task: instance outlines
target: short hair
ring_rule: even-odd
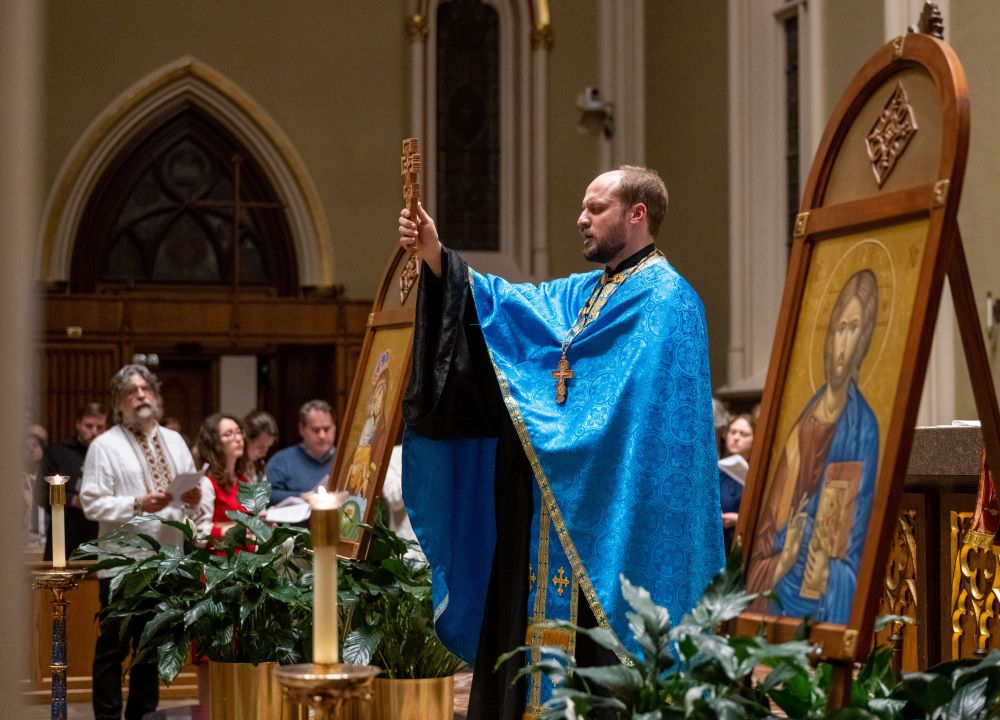
[[[75,417],[76,421],[79,421],[86,417],[101,417],[107,420],[108,413],[106,408],[102,403],[94,402],[88,402],[81,406],[78,410]]]
[[[274,437],[278,437],[278,428],[277,423],[274,417],[265,411],[259,410],[255,410],[250,413],[244,418],[242,423],[247,434],[247,438],[251,440],[256,438],[263,434],[270,435]]]
[[[852,371],[856,373],[868,351],[876,325],[879,297],[878,283],[875,273],[869,269],[863,269],[854,273],[847,281],[841,290],[830,315],[824,348],[824,361],[825,377],[829,378],[831,361],[833,352],[832,348],[835,331],[835,322],[844,311],[851,300],[857,298],[861,306],[862,315],[861,332],[855,354],[857,360]]]
[[[208,471],[219,484],[224,487],[229,487],[236,478],[227,476],[225,454],[221,447],[222,441],[218,429],[222,419],[228,419],[235,422],[240,431],[245,432],[241,421],[234,416],[222,413],[215,413],[204,420],[200,429],[197,441],[197,448],[200,461],[208,464]],[[235,467],[235,476],[245,475],[247,462],[245,451],[243,455],[237,459]]]
[[[614,190],[615,195],[626,209],[630,208],[641,201],[646,207],[649,234],[655,238],[668,209],[668,193],[664,182],[656,171],[645,167],[629,165],[621,165],[618,169],[621,174],[620,180]]]
[[[115,421],[120,420],[120,405],[128,382],[132,375],[138,374],[144,379],[158,400],[160,396],[160,385],[155,375],[145,365],[132,363],[125,365],[115,373],[110,382],[110,391],[112,407]]]
[[[329,403],[320,399],[313,399],[303,404],[299,411],[299,425],[307,425],[309,412],[316,411],[326,413],[333,416],[333,412]]]

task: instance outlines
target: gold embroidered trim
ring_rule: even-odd
[[[540,510],[538,554],[537,558],[538,576],[541,580],[536,587],[531,624],[528,630],[527,642],[531,647],[531,654],[532,662],[538,662],[541,658],[540,649],[545,643],[541,625],[547,620],[546,606],[547,596],[547,582],[549,562],[549,536],[551,519],[548,512],[544,505]],[[542,678],[541,673],[533,673],[531,677],[531,688],[528,702],[537,705],[541,704],[541,692]]]
[[[986,533],[974,530],[968,530],[963,539],[964,544],[983,550],[990,550],[993,548],[994,534]]]
[[[526,632],[526,642],[531,643],[535,637],[541,638],[542,644],[548,646],[558,646],[565,650],[569,651],[571,645],[575,643],[575,637],[576,633],[568,629],[552,627],[547,627],[543,625],[531,623]]]
[[[491,358],[504,401],[539,487],[542,499],[542,513],[549,516],[572,569],[574,578],[579,584],[599,626],[614,634],[602,605],[565,524],[546,475],[531,441],[523,416],[510,391],[509,381],[496,363],[491,352]],[[537,610],[539,592],[536,590],[535,623],[540,620]],[[622,653],[617,654],[622,663],[626,663],[629,659]],[[537,577],[547,577],[547,567],[544,575],[540,564]],[[541,557],[541,530],[540,532],[539,553]],[[548,532],[546,527],[545,534],[547,551],[547,538]]]
[[[554,574],[551,580],[552,584],[556,587],[556,591],[559,596],[562,597],[565,591],[566,586],[570,584],[570,579],[565,576],[565,570],[564,566],[560,566],[558,572]]]
[[[573,574],[571,587],[570,610],[570,618],[569,622],[574,625],[578,625],[578,617],[579,583],[575,574]],[[568,651],[570,655],[575,656],[577,635],[574,631],[570,636]]]

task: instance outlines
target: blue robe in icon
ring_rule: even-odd
[[[595,307],[596,317],[572,343],[567,354],[573,374],[565,403],[557,405],[554,379],[561,343],[604,273],[595,271],[537,285],[517,284],[469,270],[458,254],[445,251],[440,281],[424,268],[418,305],[411,381],[404,403],[404,497],[413,527],[432,567],[436,630],[446,646],[475,666],[469,717],[519,717],[522,710],[536,714],[548,688],[510,684],[523,658],[513,660],[492,674],[497,655],[523,644],[561,644],[581,657],[589,652],[575,636],[542,631],[540,624],[553,619],[606,627],[633,650],[619,576],[645,588],[677,619],[691,608],[723,562],[719,491],[704,312],[698,296],[661,255],[653,258]]]
[[[816,622],[847,623],[856,591],[857,577],[870,517],[879,460],[879,432],[877,418],[853,380],[849,380],[845,404],[835,422],[825,425],[812,416],[826,389],[823,385],[811,399],[791,431],[796,437],[798,472],[789,469],[788,444],[780,457],[769,505],[782,517],[765,515],[755,540],[748,572],[748,590],[759,591],[773,587],[778,602],[769,602],[766,613],[793,617],[809,617]],[[777,567],[796,517],[804,528],[794,551],[794,562],[779,578]],[[839,547],[832,552],[823,550],[823,543],[813,539],[824,515],[830,528],[829,536],[838,539]],[[837,511],[823,509],[825,504]]]

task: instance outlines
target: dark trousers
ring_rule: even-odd
[[[121,638],[117,622],[102,623],[96,644],[92,677],[93,689],[92,702],[95,720],[122,720],[122,682],[123,664],[129,656],[130,650],[137,648],[144,624],[133,621],[127,633]],[[125,709],[125,720],[139,720],[145,715],[156,710],[159,697],[159,680],[155,663],[132,664],[130,671],[128,700]],[[99,594],[102,611],[106,605],[110,587],[110,579],[101,579],[99,585]]]

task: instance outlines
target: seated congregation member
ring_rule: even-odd
[[[277,439],[278,431],[277,423],[273,416],[263,410],[255,410],[247,415],[243,420],[243,426],[246,433],[245,456],[247,463],[246,472],[251,482],[256,482],[266,479],[265,469],[268,455]]]
[[[725,549],[727,553],[731,550],[748,466],[748,462],[754,438],[754,425],[750,415],[741,414],[732,418],[728,424],[723,435],[724,455],[719,461],[719,472],[721,512]]]
[[[300,408],[298,429],[302,442],[279,451],[271,458],[266,467],[266,475],[272,486],[271,505],[276,504],[292,496],[304,496],[314,491],[318,485],[327,481],[331,472],[335,453],[334,444],[336,429],[330,405],[325,401],[316,399],[306,403]]]
[[[245,435],[239,420],[232,416],[220,413],[207,417],[200,429],[197,444],[200,461],[208,466],[201,485],[202,497],[198,521],[198,535],[210,546],[221,539],[234,522],[227,517],[226,512],[233,510],[245,510],[238,498],[238,484],[250,482],[245,472],[246,460],[244,455]]]

